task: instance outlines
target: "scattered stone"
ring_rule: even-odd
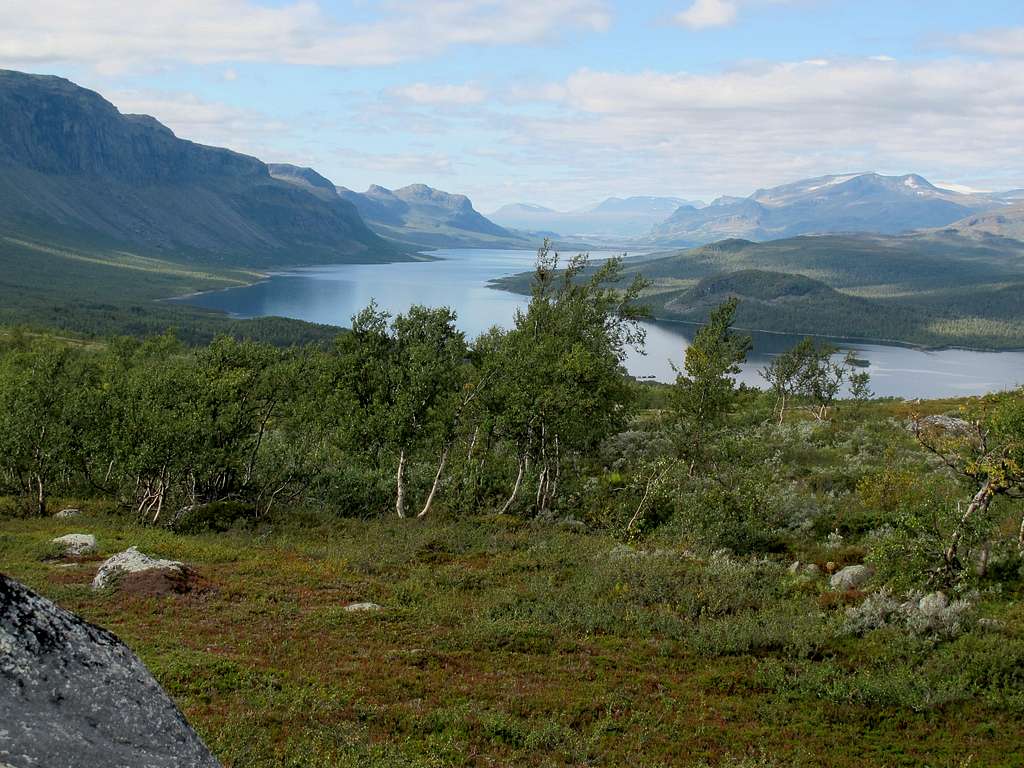
[[[111,557],[101,565],[91,585],[94,590],[102,589],[117,582],[123,582],[125,577],[132,574],[163,572],[182,578],[186,576],[187,570],[182,562],[152,558],[142,553],[136,547],[132,547]]]
[[[345,606],[343,610],[347,612],[375,612],[382,611],[383,607],[377,604],[370,602],[360,602],[354,603]]]
[[[53,517],[62,519],[67,518],[78,517],[82,515],[82,510],[75,508],[67,508],[57,512]]]
[[[948,605],[948,600],[945,594],[941,592],[935,592],[924,595],[918,602],[917,607],[921,614],[927,617],[931,617],[936,616],[946,609]]]
[[[81,556],[94,553],[96,550],[96,540],[94,535],[88,534],[72,533],[53,539],[52,543],[57,545],[63,548],[65,556]]]
[[[973,435],[976,431],[974,425],[964,419],[943,415],[933,415],[922,418],[918,422],[919,426],[945,432],[950,434],[960,436]]]
[[[571,517],[567,517],[558,521],[556,525],[560,528],[574,532],[580,533],[584,533],[587,531],[587,527],[585,523],[576,519]]]
[[[133,652],[113,635],[64,610],[7,577],[0,576],[0,766],[78,766],[82,768],[106,768],[112,766],[145,766],[149,768],[221,768],[216,760],[168,696]]]
[[[788,568],[788,572],[792,575],[801,575],[816,577],[820,575],[821,571],[818,565],[811,563],[803,563],[799,561],[794,561]]]
[[[831,576],[830,583],[831,588],[843,591],[860,588],[870,579],[874,572],[870,567],[862,565],[852,565],[843,568]]]

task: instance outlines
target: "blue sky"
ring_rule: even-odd
[[[470,195],[483,212],[508,202],[527,201],[567,209],[614,195],[648,194],[710,199],[816,175],[864,170],[920,173],[933,180],[978,189],[1024,188],[1024,2],[1018,0],[658,0],[632,3],[609,0],[276,0],[165,0],[149,10],[119,0],[5,0],[0,9],[0,66],[61,75],[99,91],[126,112],[152,113],[183,137],[253,153],[262,159],[311,165],[338,184],[361,190],[371,183],[394,187],[416,182]]]

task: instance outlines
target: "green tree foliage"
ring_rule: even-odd
[[[810,338],[805,338],[791,349],[779,355],[759,373],[775,395],[779,424],[784,420],[787,408],[794,405],[810,412],[820,421],[828,418],[829,412],[842,390],[844,382],[848,382],[852,396],[860,402],[873,396],[870,389],[870,374],[866,371],[858,371],[856,355],[850,351],[841,361],[836,361],[836,348],[826,343],[820,343]]]
[[[740,372],[740,365],[753,345],[750,336],[735,333],[732,328],[738,301],[732,297],[713,311],[707,324],[701,327],[690,346],[686,349],[683,372],[678,370],[672,401],[673,415],[680,432],[682,452],[692,471],[703,456],[708,439],[720,428],[736,401],[736,389],[734,376]]]
[[[12,341],[8,351],[0,360],[0,465],[9,480],[32,498],[38,515],[45,514],[51,486],[58,478],[79,468],[85,457],[86,436],[93,411],[88,402],[89,385],[95,376],[95,368],[89,356],[63,344],[45,339],[27,339],[19,337]]]
[[[616,287],[622,276],[622,259],[609,259],[587,275],[589,260],[584,254],[571,259],[564,270],[559,270],[559,257],[547,244],[539,251],[533,293],[526,311],[517,311],[514,328],[506,334],[486,338],[485,375],[493,391],[487,399],[489,421],[499,436],[511,445],[516,465],[516,476],[503,510],[511,510],[528,475],[535,484],[533,506],[538,515],[548,511],[558,497],[562,467],[567,458],[591,449],[624,426],[632,393],[621,368],[629,348],[643,345],[644,332],[637,322],[646,314],[637,299],[645,283],[637,277],[622,291]]]
[[[920,444],[966,485],[971,498],[957,502],[954,522],[942,552],[943,565],[949,579],[964,569],[965,551],[981,549],[983,559],[997,532],[1002,516],[994,503],[1001,498],[1012,501],[1024,499],[1024,391],[987,396],[965,411],[966,419],[916,419],[914,432]],[[1024,518],[1019,525],[1016,542],[1019,551],[1024,553]]]

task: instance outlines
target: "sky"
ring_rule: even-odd
[[[469,196],[484,213],[510,202],[529,202],[567,211],[611,196],[660,195],[709,200],[819,175],[873,170],[888,174],[918,173],[935,182],[979,190],[1024,189],[1024,0],[332,0],[165,0],[147,4],[110,0],[4,0],[0,5],[0,68],[60,75],[99,92],[124,112],[152,114],[184,138],[252,154],[264,160],[311,166],[337,184],[361,191],[372,183],[394,188],[417,182]]]

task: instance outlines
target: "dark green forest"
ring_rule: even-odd
[[[1024,346],[1024,250],[1019,242],[1003,238],[974,239],[951,233],[916,233],[897,236],[867,235],[831,235],[807,236],[759,243],[734,239],[682,251],[647,255],[628,259],[626,272],[642,275],[650,282],[643,297],[655,318],[700,323],[706,320],[711,309],[734,295],[743,300],[737,312],[737,324],[744,329],[894,341],[930,347],[957,346],[984,349],[1016,349]],[[531,276],[526,274],[494,281],[493,286],[528,294]]]

